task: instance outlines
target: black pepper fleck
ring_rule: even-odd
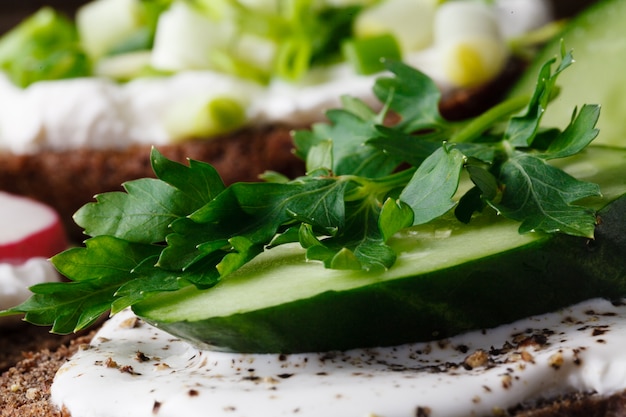
[[[456,347],[456,350],[464,354],[468,352],[469,351],[469,347],[465,345],[460,345]]]
[[[429,417],[431,414],[431,409],[428,407],[418,407],[416,408],[415,417]]]
[[[609,330],[605,327],[595,327],[592,332],[592,336],[595,336],[593,337],[604,335]]]
[[[127,373],[134,376],[138,376],[142,374],[141,373],[135,372],[132,366],[128,365],[124,365],[119,368],[119,371],[122,373]]]

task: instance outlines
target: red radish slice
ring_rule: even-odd
[[[60,252],[68,247],[67,237],[58,215],[51,207],[28,198],[14,195],[0,191],[0,262],[5,263],[20,264],[33,257],[43,257],[48,258]]]

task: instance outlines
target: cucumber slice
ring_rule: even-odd
[[[510,95],[529,94],[533,91],[540,66],[548,60],[558,55],[563,39],[566,49],[572,49],[576,63],[559,76],[558,84],[563,87],[560,94],[549,107],[544,116],[542,124],[548,126],[565,127],[571,118],[572,110],[575,106],[579,107],[586,103],[603,105],[598,125],[600,133],[594,143],[616,146],[626,146],[626,124],[623,120],[626,113],[626,84],[623,79],[626,69],[626,62],[623,58],[626,54],[626,27],[624,23],[626,16],[626,0],[609,0],[599,2],[569,22],[557,36],[543,48],[519,82],[511,91]]]
[[[626,294],[626,246],[622,237],[626,232],[626,198],[615,199],[626,192],[626,149],[593,148],[567,161],[567,170],[587,180],[601,183],[605,197],[587,201],[591,207],[598,208],[613,200],[604,210],[595,241],[563,235],[519,234],[515,223],[487,214],[479,216],[466,226],[454,220],[442,220],[411,229],[394,237],[392,244],[400,255],[394,267],[383,273],[370,273],[325,269],[315,262],[306,262],[302,250],[294,246],[281,246],[267,251],[208,291],[201,291],[190,286],[176,292],[160,295],[133,306],[135,313],[157,327],[204,347],[243,352],[292,352],[342,350],[358,347],[385,346],[447,337],[467,330],[494,326],[531,315],[550,311],[592,297],[617,297]]]

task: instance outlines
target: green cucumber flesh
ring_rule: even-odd
[[[546,45],[542,49],[511,92],[511,96],[532,93],[540,67],[548,60],[559,55],[562,39],[567,50],[572,50],[576,62],[559,76],[558,85],[562,87],[559,95],[548,108],[543,118],[542,125],[563,128],[568,124],[574,108],[579,108],[584,104],[600,104],[603,108],[597,125],[601,132],[594,143],[615,146],[626,146],[626,124],[623,119],[626,112],[626,84],[623,79],[626,72],[626,12],[626,0],[607,0],[598,2],[566,24],[565,28]]]
[[[599,225],[595,241],[563,235],[518,234],[518,224],[486,212],[465,225],[453,219],[441,220],[407,230],[395,236],[390,243],[399,255],[396,265],[382,273],[330,270],[315,262],[306,262],[303,251],[298,246],[281,246],[267,251],[211,289],[202,291],[192,287],[156,296],[132,307],[136,314],[155,326],[198,345],[218,350],[246,352],[293,352],[342,350],[359,347],[384,346],[443,338],[468,330],[491,327],[531,315],[550,311],[593,297],[618,298],[626,293],[626,244],[619,242],[621,235],[626,235],[626,197],[618,198],[626,192],[626,150],[596,147],[562,163],[566,170],[586,180],[600,183],[604,196],[585,202],[596,210],[603,207],[608,219]]]

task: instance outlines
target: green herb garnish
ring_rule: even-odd
[[[12,82],[21,87],[25,87],[37,81],[73,78],[85,76],[91,73],[91,64],[80,46],[77,32],[73,23],[64,16],[48,7],[44,7],[0,38],[0,70],[4,72]]]
[[[90,237],[84,247],[70,249],[52,258],[53,264],[73,282],[35,285],[32,289],[34,295],[26,302],[1,314],[26,313],[26,321],[51,326],[54,332],[65,333],[85,328],[110,309],[113,314],[159,293],[193,285],[204,290],[211,287],[263,251],[288,242],[298,242],[306,249],[307,259],[321,261],[327,268],[375,271],[393,267],[397,254],[385,243],[395,232],[413,225],[423,224],[454,210],[458,220],[469,222],[475,212],[492,209],[521,223],[520,232],[561,232],[577,236],[594,237],[595,212],[574,202],[600,193],[598,185],[577,180],[547,161],[570,156],[583,150],[597,135],[598,106],[586,105],[574,113],[566,130],[540,129],[540,120],[551,98],[555,95],[557,75],[571,64],[573,57],[562,48],[560,62],[554,72],[555,58],[543,65],[533,97],[506,101],[472,120],[450,122],[439,114],[440,91],[427,76],[399,62],[385,63],[392,75],[378,79],[373,90],[384,106],[378,113],[357,99],[344,97],[344,108],[328,111],[328,122],[295,133],[296,152],[306,161],[307,175],[291,180],[275,174],[265,176],[272,181],[257,183],[236,183],[227,188],[211,165],[191,160],[188,167],[169,160],[153,149],[151,159],[157,179],[141,179],[125,183],[125,192],[104,193],[75,213],[75,219]],[[475,186],[464,193],[458,190],[461,176],[467,174]],[[399,116],[399,122],[390,126],[384,123],[390,111]]]

